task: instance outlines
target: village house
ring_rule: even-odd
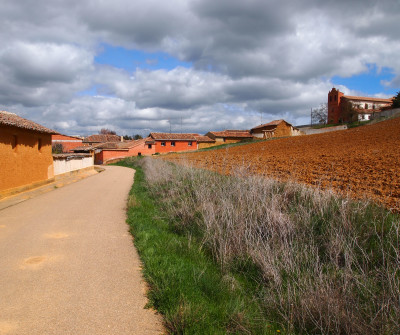
[[[0,111],[0,197],[7,196],[20,191],[26,188],[39,186],[53,180],[54,174],[52,151],[52,135],[58,132],[47,128],[32,121],[20,117],[13,113]]]
[[[211,137],[206,136],[198,135],[200,136],[195,136],[197,143],[197,147],[198,149],[202,149],[214,146],[216,145],[216,141],[215,140],[210,138]]]
[[[184,151],[188,151],[197,150],[197,141],[196,136],[200,136],[199,134],[187,133],[150,133],[148,137],[153,141],[154,141],[155,153],[163,153]]]
[[[52,146],[58,145],[62,146],[62,152],[66,153],[74,151],[72,149],[83,145],[83,141],[82,138],[75,136],[71,136],[60,134],[56,134],[52,135]]]
[[[198,134],[154,133],[150,133],[147,138],[132,141],[120,142],[115,141],[113,142],[98,143],[90,142],[94,144],[81,146],[73,149],[74,152],[79,153],[90,153],[93,155],[95,164],[106,164],[126,157],[152,155],[158,153],[198,150],[197,140]],[[203,143],[207,140],[204,138]],[[208,138],[208,140],[212,142],[212,140]]]
[[[252,134],[247,130],[226,130],[222,131],[213,131],[209,132],[204,136],[206,136],[214,140],[215,140],[215,145],[218,145],[228,143],[236,143],[244,140],[248,140],[253,138]]]
[[[124,142],[110,142],[102,144],[97,145],[95,149],[99,150],[95,155],[95,164],[105,164],[110,163],[114,161],[122,159],[126,157],[151,155],[155,153],[155,146],[151,138],[142,139]]]
[[[265,124],[260,125],[251,129],[250,132],[254,137],[261,139],[266,139],[270,138],[281,137],[293,136],[304,135],[300,130],[284,120],[275,120]]]
[[[335,88],[333,88],[328,94],[328,123],[332,124],[351,121],[355,119],[359,121],[370,120],[373,114],[381,112],[382,108],[390,107],[392,103],[392,99],[388,99],[353,96],[347,96]],[[351,108],[352,106],[356,114],[357,115],[351,115]]]

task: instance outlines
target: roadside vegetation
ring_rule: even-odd
[[[164,316],[167,328],[171,333],[186,334],[277,334],[394,334],[400,331],[400,220],[398,215],[366,202],[354,202],[346,198],[293,183],[281,183],[249,174],[244,170],[238,170],[234,176],[222,176],[212,172],[170,164],[157,159],[127,159],[118,165],[133,166],[137,170],[129,201],[128,218],[137,247],[144,263],[144,273],[150,287],[149,292],[150,303]]]
[[[210,147],[197,150],[196,152],[207,151],[220,149],[234,147],[239,146],[246,145],[263,141],[267,141],[264,139],[246,139],[248,140],[243,140],[239,142],[234,143],[230,143],[218,145]],[[267,140],[271,140],[273,139],[269,139]]]

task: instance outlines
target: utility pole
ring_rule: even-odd
[[[311,127],[313,124],[313,117],[312,116],[313,112],[311,107],[310,119],[311,121]]]

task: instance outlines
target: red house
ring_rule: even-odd
[[[59,134],[55,134],[53,135],[52,136],[52,145],[59,144],[61,144],[63,148],[62,152],[73,152],[73,149],[77,147],[82,146],[82,138],[75,136],[71,136]]]
[[[149,137],[154,143],[155,149],[155,153],[163,153],[183,151],[188,151],[197,150],[197,138],[200,134],[189,133],[185,133],[181,134],[177,133],[150,133]]]

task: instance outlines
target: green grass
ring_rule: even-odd
[[[276,334],[279,328],[264,321],[263,311],[255,297],[260,289],[256,281],[243,273],[258,277],[257,269],[243,262],[238,261],[235,273],[223,273],[208,251],[204,249],[194,236],[184,234],[173,229],[174,225],[169,224],[169,217],[163,217],[163,213],[158,204],[158,199],[153,198],[148,191],[145,176],[141,167],[137,163],[139,159],[118,162],[114,165],[136,168],[135,180],[130,193],[128,204],[128,220],[135,245],[139,253],[144,266],[143,272],[149,287],[148,297],[150,306],[154,308],[163,315],[165,326],[170,334]]]

